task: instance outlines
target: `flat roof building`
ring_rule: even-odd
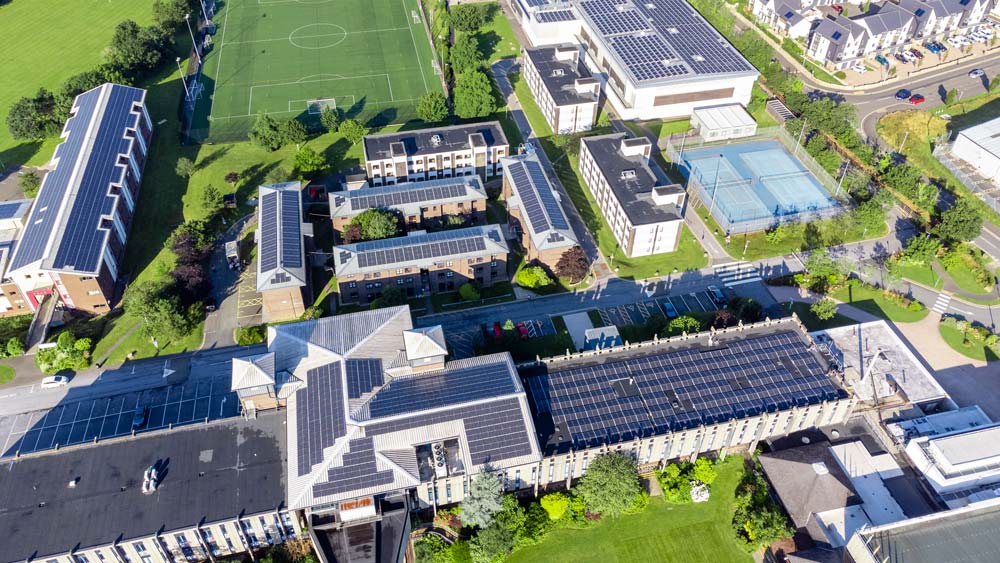
[[[961,130],[951,147],[951,155],[963,161],[980,175],[1000,189],[1000,118],[996,118],[989,121]]]
[[[258,247],[256,283],[258,292],[262,295],[262,316],[265,323],[291,320],[300,317],[305,310],[303,292],[308,285],[305,252],[304,224],[302,212],[301,183],[297,181],[259,186],[258,227],[256,234]]]
[[[476,175],[484,182],[500,174],[499,159],[509,154],[508,141],[498,121],[486,122],[366,136],[362,141],[367,175],[370,184],[374,186],[455,176]]]
[[[582,42],[584,63],[601,82],[604,96],[622,119],[655,119],[688,117],[696,107],[729,103],[749,104],[751,88],[759,74],[754,67],[685,0],[623,0],[617,3],[598,0],[514,0],[512,8],[525,33],[536,47]]]
[[[571,226],[560,196],[550,181],[538,156],[532,152],[503,159],[502,164],[504,170],[503,193],[509,213],[509,224],[525,251],[525,259],[529,262],[537,261],[553,271],[565,251],[579,245],[577,237]]]
[[[643,137],[629,137],[625,133],[581,138],[580,171],[586,184],[602,212],[623,253],[631,258],[675,251],[678,247],[682,230],[686,192],[680,185],[669,183],[661,171],[650,160],[653,148],[649,140]]]
[[[597,119],[600,94],[600,82],[594,78],[580,60],[580,46],[575,44],[553,46],[523,50],[522,74],[532,93],[537,104],[554,134],[570,134],[591,130]]]
[[[715,106],[697,108],[692,112],[691,126],[703,140],[714,141],[733,139],[752,136],[756,133],[757,125],[753,118],[744,107],[738,104],[724,104]]]
[[[905,445],[905,452],[913,467],[921,473],[926,481],[949,507],[957,508],[982,499],[1000,495],[1000,426],[999,422],[983,425],[978,425],[913,438]]]
[[[118,298],[118,282],[128,234],[134,214],[148,149],[152,138],[153,125],[145,104],[146,90],[108,83],[78,95],[74,101],[53,158],[54,167],[44,178],[30,215],[12,258],[8,273],[25,293],[37,295],[56,292],[67,308],[98,314],[108,313]]]

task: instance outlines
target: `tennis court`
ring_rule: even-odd
[[[713,146],[684,151],[682,171],[689,177],[689,184],[699,190],[699,195],[710,208],[714,217],[731,232],[744,232],[764,229],[776,222],[795,220],[836,210],[840,205],[815,175],[777,140],[760,140],[756,141]]]
[[[417,98],[427,92],[441,87],[417,0],[228,0],[213,19],[218,27],[205,58],[190,136],[197,140],[235,140],[244,138],[255,115],[265,113],[281,118],[317,119],[324,107],[336,107],[350,117],[386,124],[412,119]]]

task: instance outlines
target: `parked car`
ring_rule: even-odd
[[[516,325],[517,332],[522,340],[526,340],[530,337],[529,332],[524,322],[518,322]]]
[[[908,61],[899,53],[894,53],[893,56],[897,61],[904,63]]]
[[[940,52],[945,52],[948,50],[946,46],[940,42],[935,41],[933,44],[939,51]]]
[[[920,59],[924,58],[924,54],[918,49],[916,48],[912,48],[906,51],[910,53],[918,59]]]
[[[904,89],[900,89],[895,95],[895,99],[900,101],[908,99],[911,95],[911,91]]]
[[[887,66],[889,65],[889,61],[885,58],[880,55],[879,55],[875,57],[876,62],[883,66]]]
[[[985,74],[984,70],[980,69],[972,69],[967,75],[971,78],[978,78],[984,76]]]
[[[843,6],[837,5],[833,5],[832,4],[831,9],[835,11],[839,14],[843,14],[844,9]]]
[[[135,410],[132,422],[132,429],[135,430],[140,429],[146,426],[148,420],[148,416],[150,411],[149,407],[137,407]]]
[[[499,322],[495,322],[493,326],[493,335],[495,340],[500,341],[503,336],[503,330],[501,325]]]
[[[865,65],[858,63],[855,63],[850,69],[860,74],[862,74],[868,71],[869,70]]]
[[[900,54],[903,59],[907,62],[915,62],[918,58],[910,52],[908,51],[902,51]]]
[[[64,386],[68,384],[69,380],[68,376],[55,375],[57,376],[50,376],[43,379],[40,384],[41,388],[52,388]]]
[[[671,302],[668,301],[662,304],[665,316],[669,319],[673,319],[679,316],[678,312]]]
[[[964,43],[960,40],[958,36],[954,36],[956,37],[949,37],[945,42],[952,46],[957,48],[961,47]]]
[[[919,94],[915,94],[909,98],[909,103],[912,104],[919,104],[924,102],[926,98],[922,95]]]
[[[724,306],[728,301],[724,293],[716,286],[710,285],[707,289],[708,292],[713,301],[719,306]]]
[[[939,47],[933,42],[930,41],[923,43],[923,47],[932,53],[939,53],[940,51]]]

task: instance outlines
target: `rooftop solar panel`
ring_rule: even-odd
[[[296,406],[298,410],[296,418],[297,429],[297,467],[299,476],[309,473],[314,465],[323,461],[323,450],[333,445],[338,437],[346,435],[346,422],[343,403],[343,387],[340,361],[307,370],[307,386],[296,392]]]
[[[357,244],[353,248],[358,254],[358,263],[361,268],[365,268],[452,256],[476,252],[484,252],[487,248],[480,229],[459,229],[461,230],[439,232],[431,235],[412,237],[399,237]]]
[[[349,441],[349,451],[343,454],[342,465],[330,467],[326,481],[316,484],[313,488],[314,496],[323,496],[352,491],[370,487],[391,484],[394,480],[392,470],[379,470],[376,462],[373,438],[361,438]]]
[[[19,210],[21,210],[25,202],[21,201],[14,201],[12,202],[4,202],[0,203],[0,220],[4,220],[16,218],[18,215]]]
[[[542,23],[555,23],[559,22],[572,21],[576,19],[575,14],[570,10],[556,10],[552,11],[537,12],[536,19]]]
[[[268,192],[261,197],[260,204],[261,213],[260,230],[259,253],[260,268],[262,272],[273,270],[278,268],[279,241],[278,232],[278,198],[279,192]]]
[[[524,165],[535,189],[540,199],[541,206],[544,208],[553,227],[557,229],[568,229],[569,227],[563,210],[555,196],[554,190],[543,170],[539,162],[532,160],[526,160]]]
[[[371,392],[374,388],[384,384],[384,375],[381,361],[377,359],[348,359],[345,363],[345,372],[347,381],[348,397],[352,399],[356,399],[367,393]]]
[[[299,195],[297,191],[286,190],[281,192],[281,223],[280,227],[281,237],[281,267],[286,268],[297,268],[302,267],[301,209],[299,202]]]
[[[391,192],[368,194],[368,190],[356,190],[349,193],[351,209],[361,211],[376,208],[388,208],[417,203],[435,201],[460,197],[467,193],[467,188],[463,183],[459,183],[441,186],[437,185],[423,186],[419,183],[413,184],[408,183],[404,185],[407,189],[398,189],[394,186]],[[370,191],[382,191],[377,188]]]
[[[506,363],[498,362],[489,364],[449,370],[441,375],[405,377],[393,380],[374,397],[369,405],[369,413],[372,418],[391,416],[422,410],[432,409],[471,400],[476,400],[515,393],[517,389],[513,381]]]
[[[603,35],[608,36],[624,34],[634,34],[638,32],[652,30],[650,24],[644,15],[640,12],[633,9],[627,10],[615,10],[600,14],[594,17],[594,22],[599,32]]]

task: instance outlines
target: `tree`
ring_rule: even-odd
[[[517,275],[517,284],[525,288],[531,289],[548,286],[553,283],[551,279],[543,268],[539,266],[530,266],[521,269]]]
[[[348,119],[340,123],[338,130],[339,133],[344,136],[347,140],[353,144],[355,144],[363,139],[368,132],[366,127],[356,120],[352,119]]]
[[[493,563],[504,560],[515,545],[516,537],[515,533],[497,522],[482,529],[471,542],[471,551],[473,563]]]
[[[235,186],[239,182],[240,178],[240,174],[235,171],[229,171],[225,176],[225,181],[232,186]]]
[[[456,31],[465,32],[474,32],[478,30],[486,23],[488,6],[479,4],[460,4],[452,8],[450,13],[452,25]]]
[[[480,293],[474,283],[469,283],[465,283],[459,287],[459,294],[462,299],[466,301],[475,301],[480,299]]]
[[[810,311],[820,320],[828,320],[833,318],[836,316],[838,309],[837,303],[832,299],[828,297],[824,297],[817,301],[810,306]]]
[[[916,264],[928,264],[936,257],[942,245],[939,239],[927,235],[925,236],[915,236],[908,240],[903,256],[911,263]]]
[[[153,7],[153,19],[162,29],[172,31],[177,29],[185,20],[185,16],[190,10],[187,0],[155,0]]]
[[[501,479],[486,468],[476,476],[470,481],[469,493],[461,503],[461,520],[464,525],[486,528],[493,521],[493,517],[503,509],[503,485]]]
[[[844,187],[847,192],[853,196],[863,198],[869,197],[871,188],[871,176],[866,172],[860,168],[852,167],[845,176],[844,181]]]
[[[885,210],[879,198],[873,198],[859,205],[849,216],[868,231],[874,232],[878,232],[885,226],[886,220],[886,215]]]
[[[494,113],[497,108],[497,104],[490,79],[482,71],[471,71],[457,76],[454,92],[454,110],[456,115],[464,119],[483,117]]]
[[[484,64],[483,56],[479,49],[478,41],[474,35],[466,34],[462,34],[457,37],[451,49],[450,56],[450,61],[456,74],[460,74],[481,68]]]
[[[737,319],[741,320],[745,323],[754,323],[760,321],[763,316],[763,308],[761,304],[752,298],[744,297],[736,297],[730,301],[727,307]]]
[[[562,254],[555,267],[555,271],[558,276],[569,279],[570,283],[578,283],[584,279],[588,274],[590,270],[590,262],[584,250],[578,246],[574,246]]]
[[[175,173],[180,177],[188,179],[196,172],[196,166],[192,160],[186,157],[182,157],[177,160],[175,167]]]
[[[589,465],[585,476],[581,479],[577,489],[586,502],[588,509],[592,512],[606,516],[613,517],[620,515],[628,509],[642,490],[634,459],[617,451],[596,456]]]
[[[49,91],[41,87],[34,97],[22,97],[11,107],[7,116],[6,123],[12,137],[16,140],[33,140],[40,139],[57,134],[62,124],[56,110],[56,97]]]
[[[945,104],[948,105],[955,103],[957,99],[957,90],[953,88],[947,91],[945,98]]]
[[[329,132],[337,132],[341,120],[340,109],[327,106],[324,106],[321,111],[320,117],[320,121],[323,127]]]
[[[717,472],[712,461],[704,457],[699,457],[693,466],[692,473],[693,478],[707,485],[711,485],[717,477]]]
[[[291,176],[287,170],[279,166],[268,171],[264,179],[264,184],[277,184],[286,182],[290,180]]]
[[[296,153],[294,161],[296,173],[300,179],[307,180],[315,177],[323,173],[329,168],[325,157],[309,147],[304,147]]]
[[[360,232],[362,240],[377,240],[396,236],[399,230],[399,221],[397,216],[393,212],[383,209],[368,209],[351,220],[350,224],[356,225],[360,228]]]
[[[1000,74],[994,76],[991,80],[989,84],[989,89],[991,92],[1000,89]]]
[[[669,333],[678,334],[684,332],[691,334],[699,332],[702,330],[702,325],[701,321],[694,317],[687,315],[681,315],[671,320],[667,327]]]
[[[979,236],[982,228],[983,218],[980,211],[971,200],[965,197],[961,197],[956,200],[955,204],[941,215],[941,221],[936,229],[938,236],[947,241],[962,242],[974,239]]]
[[[177,339],[189,333],[193,327],[192,319],[181,306],[179,297],[173,294],[168,284],[155,281],[145,281],[134,284],[126,291],[123,303],[125,310],[130,314],[142,320],[140,331],[144,335],[151,338],[169,340]]]
[[[107,58],[109,63],[132,82],[148,74],[159,66],[168,48],[170,32],[166,32],[157,26],[143,27],[130,20],[126,20],[119,23],[116,27],[110,45],[107,50]]]
[[[14,357],[23,355],[25,350],[23,341],[16,337],[12,337],[7,340],[5,347],[6,355],[8,357]]]
[[[569,506],[569,498],[564,494],[560,492],[554,492],[546,495],[541,498],[540,503],[541,507],[545,510],[551,520],[556,521],[561,519],[565,514]]]
[[[261,112],[257,116],[248,137],[252,143],[269,151],[274,151],[280,148],[284,143],[284,138],[280,129],[278,122],[268,114]]]
[[[51,374],[66,370],[78,370],[86,368],[90,363],[90,351],[91,343],[90,339],[83,339],[77,340],[72,332],[68,330],[63,330],[56,339],[56,346],[52,347],[39,349],[35,357],[36,364],[43,373]]]
[[[223,194],[216,188],[210,184],[205,187],[202,197],[202,203],[210,218],[222,208],[223,202]]]
[[[370,305],[372,309],[377,309],[402,305],[406,304],[407,298],[405,292],[397,286],[386,286],[383,290],[381,295],[372,301]]]
[[[296,145],[296,150],[300,150],[300,146],[307,140],[308,133],[304,125],[298,120],[293,118],[283,122],[279,126],[279,133],[283,144],[292,144]]]
[[[429,123],[434,123],[442,121],[448,116],[449,110],[446,97],[440,91],[432,91],[426,93],[419,98],[416,107],[417,116],[422,120]]]
[[[33,198],[36,196],[42,181],[40,176],[36,170],[28,170],[20,175],[19,181],[19,185],[26,198]]]
[[[553,144],[559,151],[573,157],[578,156],[580,148],[581,139],[584,135],[581,133],[574,133],[572,134],[556,134],[550,137]]]
[[[362,232],[360,225],[353,223],[349,223],[344,230],[341,236],[342,239],[345,244],[351,244],[363,240]]]

